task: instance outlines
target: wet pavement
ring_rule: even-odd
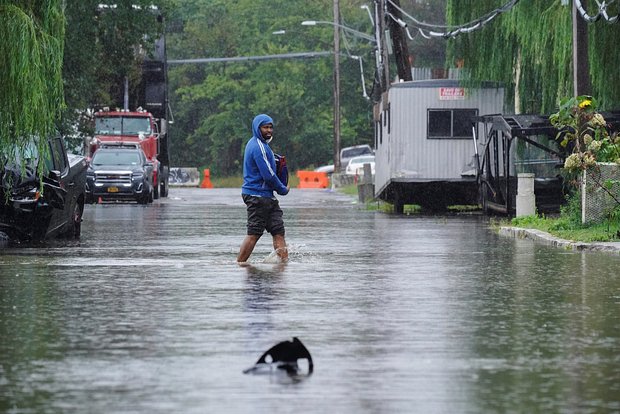
[[[6,248],[0,252],[0,413],[86,412],[93,413],[251,413],[326,412],[349,413],[620,412],[620,254],[566,250],[523,239],[500,236],[482,216],[398,216],[362,209],[348,196],[325,190],[294,190],[282,199],[291,259],[287,265],[270,263],[271,237],[262,237],[247,268],[234,263],[245,229],[245,211],[238,189],[172,189],[168,199],[157,200],[153,205],[98,205],[86,207],[81,241],[54,241],[43,246]],[[315,372],[308,378],[291,378],[285,375],[243,375],[266,349],[296,335],[312,354]]]

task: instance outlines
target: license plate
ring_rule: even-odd
[[[107,190],[108,193],[117,193],[119,191],[118,187],[108,187]]]

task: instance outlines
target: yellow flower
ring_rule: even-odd
[[[583,138],[584,142],[586,145],[590,145],[592,143],[593,139],[591,135],[589,134],[585,134]]]
[[[590,99],[584,99],[583,101],[579,103],[579,108],[583,109],[584,108],[590,106],[592,102]]]

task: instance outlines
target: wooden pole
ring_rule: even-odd
[[[572,15],[573,27],[573,70],[574,96],[587,95],[591,95],[591,87],[589,74],[588,53],[588,31],[587,22],[581,16],[574,2],[573,3],[573,11]],[[585,10],[587,4],[587,0],[582,0],[581,3]]]

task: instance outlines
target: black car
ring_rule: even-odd
[[[0,241],[35,241],[62,236],[79,239],[85,199],[85,187],[87,163],[84,157],[67,154],[62,137],[56,136],[45,140],[49,146],[45,154],[39,154],[34,137],[29,144],[0,155]],[[42,175],[37,172],[40,167]]]
[[[154,165],[148,161],[141,148],[111,147],[97,149],[92,158],[87,172],[86,193],[86,199],[88,203],[94,203],[100,201],[136,201],[141,204],[146,204],[152,202],[154,197],[153,189]]]

